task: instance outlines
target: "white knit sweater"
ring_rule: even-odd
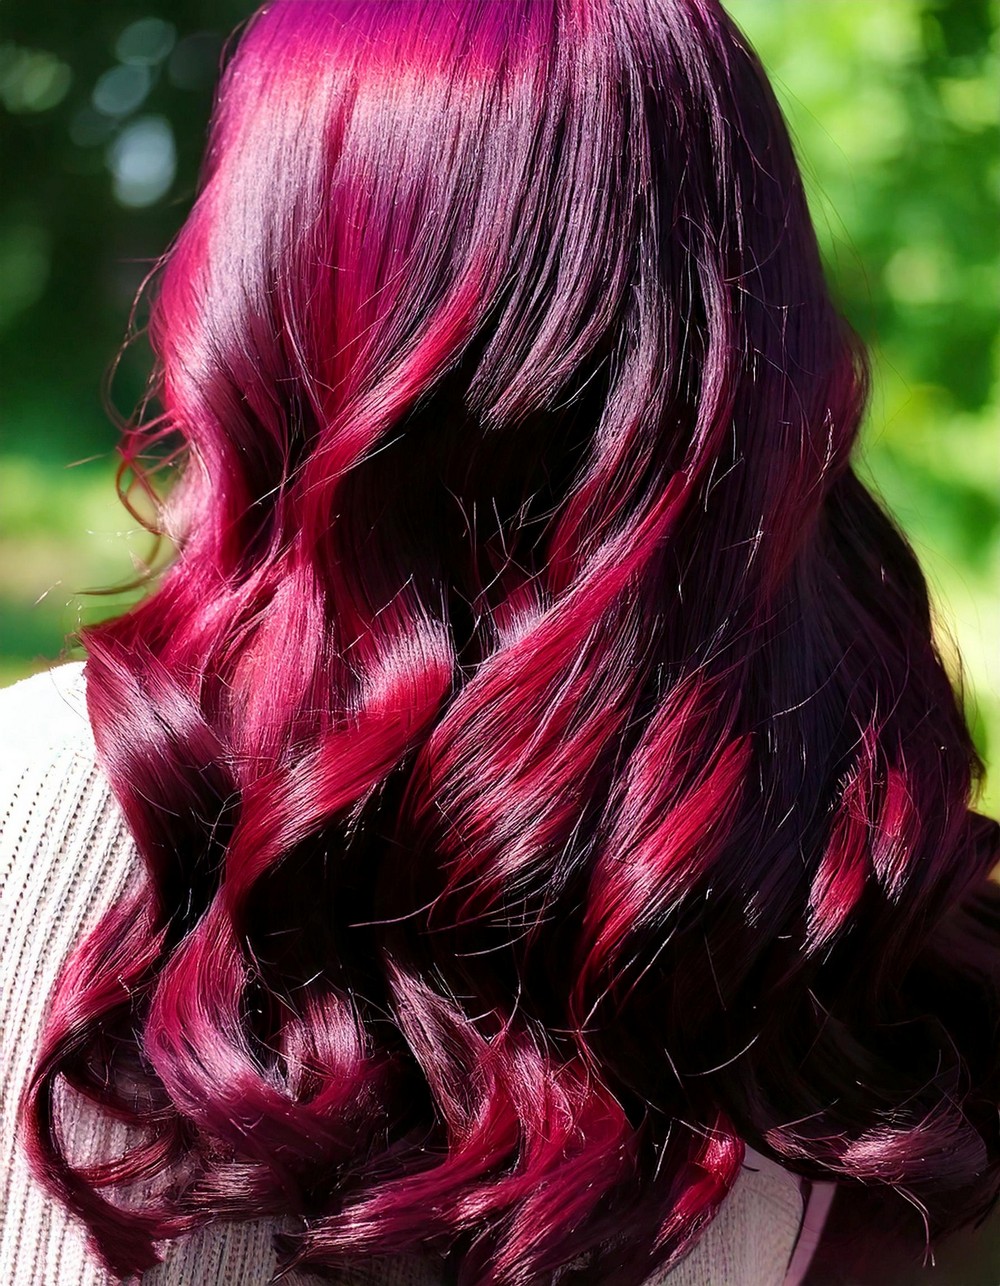
[[[70,662],[0,690],[0,1284],[14,1286],[108,1286],[113,1281],[91,1255],[83,1227],[46,1193],[31,1174],[15,1133],[15,1110],[37,1050],[44,1018],[55,980],[73,945],[139,873],[138,857],[116,802],[98,765],[84,706],[84,663]],[[813,1188],[805,1220],[799,1181],[767,1159],[749,1151],[745,1168],[715,1221],[685,1261],[660,1280],[664,1286],[787,1286],[799,1282],[824,1218],[832,1187]],[[162,1247],[164,1262],[141,1278],[145,1286],[267,1286],[276,1265],[270,1238],[278,1220],[217,1224]],[[65,1091],[59,1105],[69,1152],[74,1159],[113,1155],[129,1139],[123,1128]],[[433,1270],[420,1262],[380,1259],[366,1266],[368,1281],[379,1286],[436,1286]],[[317,1280],[300,1272],[283,1279],[290,1286]]]

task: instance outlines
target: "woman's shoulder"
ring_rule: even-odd
[[[11,758],[36,754],[51,746],[60,746],[73,739],[85,743],[92,740],[85,704],[85,661],[68,661],[31,675],[0,689],[0,755]]]
[[[17,890],[82,857],[90,851],[92,822],[114,808],[108,785],[98,768],[94,740],[87,715],[84,662],[69,662],[35,674],[0,689],[0,927],[9,930],[8,917],[23,912],[26,903],[18,898]]]
[[[84,662],[73,661],[52,667],[0,689],[0,894],[4,916],[13,913],[12,889],[17,889],[20,875],[29,881],[48,868],[89,853],[95,818],[113,811],[114,802],[97,762],[95,743],[87,714]]]

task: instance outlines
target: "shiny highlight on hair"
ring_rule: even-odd
[[[686,1254],[735,1182],[747,1142],[808,1177],[838,1180],[917,1208],[931,1237],[981,1216],[1000,1190],[997,904],[986,878],[998,855],[998,826],[971,809],[979,765],[959,702],[935,648],[927,590],[913,553],[851,466],[868,384],[864,349],[831,302],[789,137],[759,62],[715,0],[277,1],[254,14],[223,74],[196,203],[159,267],[150,330],[159,413],[127,425],[121,452],[132,467],[179,440],[185,464],[162,517],[179,550],[159,586],[131,612],[85,631],[88,708],[101,760],[143,860],[143,880],[78,948],[58,987],[25,1109],[29,1150],[49,1185],[86,1223],[106,1266],[122,1276],[157,1262],[155,1245],[214,1219],[293,1215],[299,1229],[281,1237],[283,1264],[341,1271],[374,1254],[437,1254],[464,1286],[529,1286],[584,1256],[577,1280],[633,1286]],[[59,1078],[143,1132],[127,1155],[83,1168],[66,1158],[52,1105]]]

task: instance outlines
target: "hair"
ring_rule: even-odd
[[[926,584],[911,549],[851,465],[868,391],[866,351],[831,300],[789,135],[757,57],[715,0],[277,1],[254,13],[224,68],[195,204],[154,271],[151,389],[122,436],[122,463],[145,477],[169,443],[182,462],[160,517],[177,550],[154,590],[128,612],[84,631],[88,710],[100,760],[142,859],[142,878],[78,946],[60,980],[24,1106],[27,1148],[46,1184],[85,1222],[105,1266],[122,1277],[157,1263],[156,1243],[215,1220],[291,1215],[295,1228],[278,1236],[280,1267],[345,1272],[365,1257],[427,1252],[474,1286],[528,1286],[573,1263],[584,1281],[633,1286],[687,1253],[735,1183],[748,1143],[806,1178],[835,1180],[920,1221],[928,1240],[983,1217],[1000,1193],[1000,910],[987,876],[1000,855],[1000,826],[971,809],[981,765],[934,640]],[[141,1131],[134,1149],[86,1167],[70,1164],[53,1109],[59,1080]]]

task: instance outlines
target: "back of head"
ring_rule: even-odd
[[[633,1285],[684,1254],[735,1182],[746,1141],[808,1176],[872,1187],[942,1232],[982,1214],[1000,1187],[997,918],[983,888],[998,851],[997,826],[969,810],[979,762],[933,641],[925,582],[909,548],[850,467],[867,388],[864,351],[830,301],[788,133],[757,60],[714,0],[277,1],[254,15],[223,75],[198,200],[160,267],[151,325],[160,413],[126,432],[128,463],[179,440],[185,465],[162,516],[179,549],[156,591],[125,616],[86,631],[89,711],[103,763],[149,872],[141,897],[117,907],[79,954],[58,995],[28,1106],[37,1164],[88,1223],[109,1266],[124,1273],[155,1262],[151,1243],[215,1217],[292,1213],[303,1218],[288,1259],[315,1267],[423,1247],[452,1258],[468,1282],[535,1283],[590,1250],[595,1281]],[[101,1173],[69,1166],[51,1112],[58,1075],[150,1130],[150,1144]],[[153,1173],[165,1177],[158,1203],[126,1210],[99,1189]]]

